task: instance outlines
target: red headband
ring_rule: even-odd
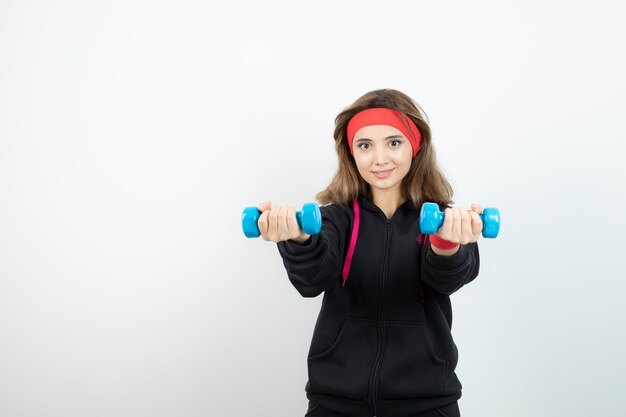
[[[352,117],[347,126],[348,141],[351,153],[353,156],[353,139],[355,134],[363,127],[371,125],[386,125],[394,127],[401,131],[408,139],[413,149],[413,158],[415,157],[420,147],[421,141],[421,135],[414,122],[407,116],[389,108],[369,108],[358,113]],[[406,119],[410,128],[408,131],[402,119]]]

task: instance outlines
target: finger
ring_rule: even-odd
[[[482,214],[483,210],[483,208],[480,204],[476,203],[472,203],[471,208],[474,211],[479,214]]]
[[[474,240],[474,235],[472,229],[472,218],[469,211],[463,208],[460,210],[462,226],[461,225],[462,232],[461,244],[466,244]]]
[[[476,237],[477,237],[481,234],[483,227],[482,219],[481,218],[479,214],[473,211],[470,211],[470,215],[472,216],[472,234]]]
[[[269,241],[268,232],[268,218],[269,212],[265,211],[260,216],[257,222],[258,227],[262,237],[265,241]]]
[[[463,236],[463,217],[461,213],[461,208],[452,208],[453,217],[452,234],[454,242],[461,243]]]
[[[269,200],[258,205],[257,207],[259,210],[259,211],[263,212],[269,209],[271,209],[271,203]]]
[[[288,225],[288,221],[289,207],[281,207],[279,214],[279,231],[277,239],[279,241],[287,240],[288,238],[289,230]]]
[[[277,241],[279,220],[278,217],[280,211],[280,207],[273,207],[269,212],[269,224],[268,235],[270,239],[275,242]]]
[[[436,234],[443,239],[450,240],[452,236],[452,230],[454,219],[453,210],[450,208],[446,208],[444,211],[444,221],[442,225]]]
[[[296,213],[295,208],[289,207],[289,210],[287,214],[287,221],[288,235],[290,238],[293,237],[297,237],[300,233],[300,232],[296,217]]]

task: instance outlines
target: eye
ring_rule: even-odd
[[[358,148],[365,149],[361,147],[364,145],[369,146],[369,144],[367,143],[363,143],[365,142],[361,143],[357,146],[360,147]]]
[[[391,143],[397,142],[399,144],[397,145],[392,147],[395,147],[400,146],[398,145],[402,143],[400,140],[392,140]]]

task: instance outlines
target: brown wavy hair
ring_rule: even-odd
[[[431,133],[426,114],[419,104],[402,92],[392,89],[378,89],[369,92],[357,99],[354,103],[343,110],[336,116],[334,133],[335,147],[338,158],[338,168],[333,178],[327,188],[317,194],[315,198],[322,205],[334,203],[340,205],[351,207],[353,200],[359,197],[365,197],[372,200],[370,186],[360,175],[347,141],[347,125],[350,119],[359,112],[369,108],[382,107],[395,110],[409,117],[415,124],[422,136],[420,148],[401,184],[402,196],[404,200],[411,200],[417,209],[420,209],[423,203],[429,201],[438,203],[440,207],[446,207],[453,203],[453,189],[437,164],[435,151],[431,139]]]

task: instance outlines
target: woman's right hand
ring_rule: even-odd
[[[259,204],[258,208],[261,214],[257,223],[260,233],[264,240],[268,241],[277,242],[291,240],[301,244],[307,241],[311,235],[304,233],[300,228],[297,222],[295,209],[291,207],[272,207],[270,201]]]

